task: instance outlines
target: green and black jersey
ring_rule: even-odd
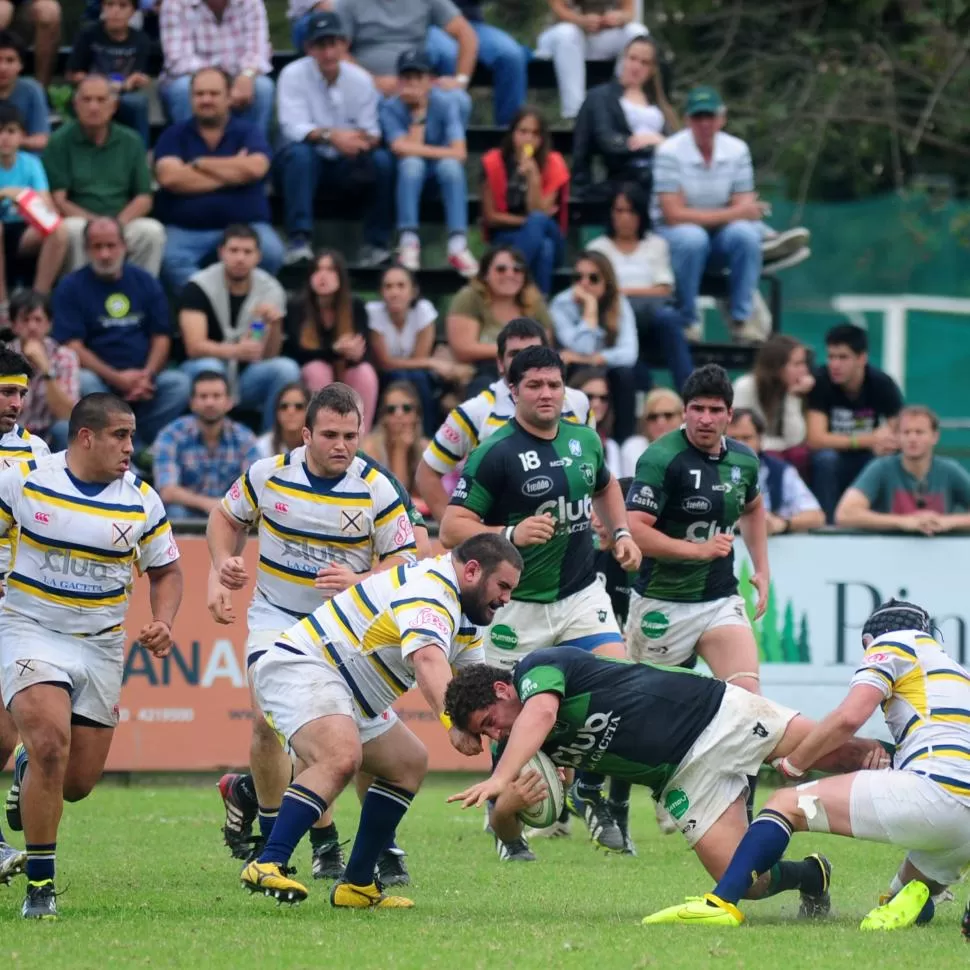
[[[563,646],[536,650],[515,665],[512,681],[522,702],[542,692],[552,692],[561,698],[556,722],[541,749],[558,765],[594,771],[649,787],[657,799],[694,743],[718,712],[725,692],[725,683],[681,669],[597,657],[579,648]]]
[[[520,549],[526,566],[513,596],[513,600],[545,603],[558,601],[587,587],[595,580],[594,553],[591,525],[592,497],[608,485],[610,477],[599,435],[590,428],[561,420],[555,439],[539,438],[528,432],[513,418],[471,453],[449,504],[465,507],[479,516],[486,525],[512,526],[529,517],[549,513],[556,521],[556,534],[546,543]]]
[[[683,428],[664,435],[649,446],[638,461],[634,480],[627,494],[627,510],[647,513],[656,517],[655,528],[672,538],[701,543],[720,533],[733,534],[743,510],[759,495],[759,460],[751,449],[727,437],[718,456],[702,452],[690,444]],[[644,559],[634,590],[644,597],[679,602],[701,602],[727,597],[737,592],[733,552],[729,556],[704,562],[675,559]]]

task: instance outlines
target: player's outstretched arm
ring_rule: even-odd
[[[759,494],[754,500],[748,503],[740,517],[739,526],[743,538],[754,567],[754,573],[750,580],[758,592],[758,599],[755,611],[755,620],[764,614],[767,604],[769,588],[769,571],[767,537],[767,522],[763,498]]]
[[[466,539],[484,532],[503,533],[504,526],[488,526],[483,523],[480,516],[468,509],[453,505],[448,505],[440,522],[439,539],[446,548],[454,548]]]

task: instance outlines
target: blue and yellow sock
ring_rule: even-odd
[[[40,882],[54,879],[55,871],[56,843],[49,844],[27,844],[25,848],[27,856],[26,867],[26,874],[29,882]]]
[[[327,805],[326,801],[310,789],[297,784],[291,784],[285,793],[269,838],[259,858],[259,862],[287,865],[297,845],[312,826],[326,811]]]
[[[345,880],[349,883],[360,886],[371,884],[374,880],[374,872],[378,857],[394,837],[397,828],[410,805],[415,794],[381,779],[375,779],[363,801],[358,831],[345,871]]]
[[[265,841],[269,840],[275,823],[278,817],[280,809],[279,807],[269,808],[262,806],[258,806],[258,824],[261,838]]]
[[[759,875],[770,870],[782,857],[788,846],[792,833],[791,823],[783,815],[770,809],[764,809],[753,822],[742,839],[724,875],[715,888],[713,893],[721,900],[736,905],[750,888]]]

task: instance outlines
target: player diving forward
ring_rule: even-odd
[[[111,394],[96,393],[82,398],[70,415],[68,449],[37,462],[21,463],[0,474],[0,536],[19,529],[0,616],[0,677],[3,699],[24,742],[16,760],[13,809],[25,832],[28,886],[22,913],[26,918],[53,918],[57,916],[54,882],[57,833],[64,802],[86,798],[102,773],[118,718],[124,661],[125,619],[135,567],[148,573],[153,620],[139,632],[139,642],[157,656],[165,656],[171,648],[171,630],[183,591],[179,553],[157,492],[129,471],[135,421],[130,405]]]
[[[272,643],[298,619],[305,617],[325,600],[361,581],[367,575],[413,561],[416,550],[412,528],[396,482],[357,452],[361,415],[354,390],[336,382],[316,393],[307,407],[303,448],[256,462],[231,488],[209,518],[207,534],[213,568],[210,578],[209,608],[219,623],[232,620],[231,590],[242,588],[248,580],[241,553],[250,526],[258,523],[259,561],[254,595],[249,609],[247,655]],[[248,839],[245,792],[253,785],[257,798],[260,842],[267,840],[291,775],[291,762],[257,708],[250,749],[251,776],[230,776],[220,783],[227,809],[226,838],[236,857],[248,858],[253,848]],[[339,878],[343,870],[337,829],[328,815],[311,833],[314,878]],[[397,869],[404,865],[394,856]]]
[[[754,821],[712,893],[699,900],[658,912],[649,921],[739,926],[744,920],[736,905],[746,894],[753,875],[769,871],[783,856],[793,831],[823,832],[897,845],[910,850],[890,886],[889,901],[870,912],[860,925],[863,930],[891,930],[933,918],[933,897],[958,880],[970,864],[970,674],[948,656],[931,634],[932,622],[927,612],[914,604],[891,600],[872,613],[862,629],[863,657],[844,702],[783,755],[777,769],[790,778],[801,778],[811,765],[837,748],[881,706],[896,746],[893,771],[856,773],[810,782],[776,792]]]
[[[406,908],[414,904],[406,898],[385,896],[373,877],[378,854],[390,841],[427,772],[427,749],[398,719],[390,705],[416,683],[435,715],[443,717],[445,690],[454,670],[483,659],[479,626],[488,624],[509,598],[521,575],[522,559],[515,547],[502,537],[486,533],[471,538],[446,555],[374,575],[338,595],[291,628],[274,643],[252,652],[248,658],[250,681],[263,714],[297,758],[298,774],[286,791],[273,831],[258,860],[246,865],[241,876],[243,886],[289,903],[304,899],[308,890],[289,876],[288,863],[298,841],[361,769],[375,778],[363,801],[357,836],[343,876],[331,890],[331,905],[341,908]],[[481,741],[450,725],[448,734],[454,747],[468,756],[481,752]]]
[[[518,772],[541,749],[558,765],[596,771],[649,787],[654,798],[669,805],[670,814],[705,868],[712,874],[722,874],[747,827],[744,794],[749,776],[763,763],[789,755],[815,725],[794,711],[737,687],[681,669],[595,657],[575,648],[557,647],[534,651],[509,671],[478,664],[458,672],[448,687],[444,703],[454,725],[470,733],[508,743],[491,777],[448,799],[469,808],[497,798],[492,824],[500,838],[513,839],[522,827],[515,814],[525,803]],[[801,862],[778,863],[745,890],[750,898],[763,898],[785,890],[800,890],[804,915],[820,916],[828,912],[830,865],[821,855],[812,855]],[[824,769],[848,770],[889,761],[878,742],[846,738],[838,749],[812,766]]]

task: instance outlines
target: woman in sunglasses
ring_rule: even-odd
[[[378,422],[373,431],[361,441],[360,449],[374,460],[387,468],[414,498],[415,472],[428,440],[422,436],[422,410],[419,395],[414,385],[407,381],[394,381],[385,389],[381,403]]]
[[[302,431],[305,423],[305,415],[309,400],[309,394],[302,383],[291,383],[284,386],[277,395],[273,428],[259,437],[256,443],[260,459],[280,454],[287,454],[294,449],[303,445]]]
[[[635,318],[629,303],[619,290],[615,273],[609,260],[600,253],[586,251],[579,256],[574,267],[573,286],[557,295],[551,304],[550,309],[563,360],[569,366],[577,366],[605,368],[615,416],[614,436],[620,443],[634,432],[636,388],[634,370],[638,355],[638,342]]]
[[[502,328],[514,318],[527,317],[535,320],[552,335],[552,322],[544,299],[532,280],[522,254],[513,247],[502,245],[488,250],[482,258],[477,276],[458,292],[452,300],[446,320],[447,341],[455,360],[475,366],[475,377],[466,391],[470,398],[498,379],[497,360],[497,337]]]
[[[621,458],[620,447],[612,436],[614,424],[614,413],[610,393],[606,369],[587,366],[576,371],[569,379],[569,386],[583,392],[589,401],[590,410],[595,419],[595,427],[603,445],[607,467],[614,477],[620,478]]]
[[[628,438],[621,447],[621,467],[623,476],[634,477],[637,463],[649,444],[665,434],[680,427],[684,417],[684,407],[682,399],[676,392],[668,388],[655,388],[649,392],[646,398],[640,424],[639,433]]]

